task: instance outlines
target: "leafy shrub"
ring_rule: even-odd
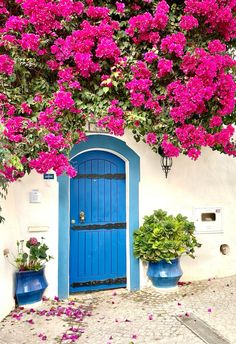
[[[199,247],[202,245],[198,243],[194,234],[195,227],[193,222],[189,222],[186,217],[179,214],[175,217],[160,209],[154,211],[152,215],[144,217],[144,223],[139,229],[134,232],[134,255],[139,258],[145,261],[156,262],[161,260],[165,260],[169,262],[173,259],[179,257],[183,254],[187,254],[194,259],[194,253],[195,247]]]

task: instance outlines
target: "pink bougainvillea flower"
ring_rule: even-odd
[[[148,320],[153,320],[153,314],[148,314]]]
[[[42,341],[46,341],[47,340],[47,336],[42,333],[38,334],[38,336]]]
[[[4,73],[8,75],[10,75],[12,74],[14,70],[14,66],[15,62],[9,56],[5,54],[1,55],[0,56],[0,73]]]
[[[208,313],[210,313],[212,312],[212,308],[208,308],[207,312],[208,310]]]
[[[0,110],[3,146],[16,154],[23,167],[22,172],[7,162],[3,164],[0,173],[10,181],[14,181],[34,168],[40,174],[52,169],[59,175],[66,173],[73,178],[76,174],[68,159],[70,149],[85,139],[86,123],[92,118],[97,126],[104,129],[110,134],[120,136],[124,134],[125,128],[132,129],[135,139],[144,141],[156,151],[160,145],[166,156],[177,157],[181,152],[193,160],[198,159],[202,148],[207,147],[236,157],[236,145],[233,139],[234,130],[232,113],[235,107],[235,95],[236,87],[232,69],[236,64],[231,55],[231,41],[235,39],[236,25],[234,13],[236,1],[224,0],[185,0],[183,4],[177,3],[178,17],[173,11],[173,7],[164,0],[157,1],[147,0],[129,2],[121,0],[110,1],[105,3],[88,0],[84,1],[64,0],[11,0],[11,7],[7,1],[0,0],[0,12],[3,16],[0,45],[2,53],[0,57],[0,72],[7,94],[0,93]],[[59,309],[56,316],[65,316]],[[164,134],[168,134],[168,139],[163,138]]]
[[[158,61],[158,70],[157,77],[160,78],[164,77],[170,73],[171,71],[172,73],[173,62],[170,60],[163,58]]]
[[[194,28],[197,28],[199,24],[197,19],[194,16],[190,15],[184,15],[186,16],[182,16],[180,23],[180,25],[179,23],[181,29],[188,31]]]
[[[118,13],[123,14],[125,9],[125,4],[121,2],[116,2],[116,9]]]
[[[131,339],[137,339],[137,335],[136,334],[132,334]]]
[[[146,139],[146,143],[149,144],[156,144],[157,140],[156,134],[151,132],[147,134]]]
[[[26,321],[30,324],[34,324],[34,323],[33,319],[30,319]]]

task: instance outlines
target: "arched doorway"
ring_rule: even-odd
[[[120,158],[125,162],[126,184],[126,221],[127,225],[126,236],[126,264],[127,288],[131,290],[138,290],[140,285],[139,268],[139,261],[133,256],[133,231],[139,227],[139,190],[140,168],[140,160],[138,155],[123,141],[109,135],[102,135],[98,134],[89,136],[87,141],[74,146],[71,152],[71,159],[87,151],[96,150],[109,152]],[[70,245],[70,227],[71,223],[70,216],[70,178],[66,175],[58,177],[59,187],[59,221],[58,263],[58,294],[60,298],[67,298],[69,295],[69,277],[70,263],[69,259]]]

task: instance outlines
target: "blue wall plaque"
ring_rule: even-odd
[[[51,180],[54,179],[54,174],[52,173],[45,173],[43,176],[43,178],[47,180]]]

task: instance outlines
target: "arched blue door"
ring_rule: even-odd
[[[72,159],[72,163],[78,172],[76,177],[70,180],[70,188],[70,292],[116,288],[126,286],[126,207],[125,164],[123,160],[113,154],[108,152],[95,150],[81,154]]]

